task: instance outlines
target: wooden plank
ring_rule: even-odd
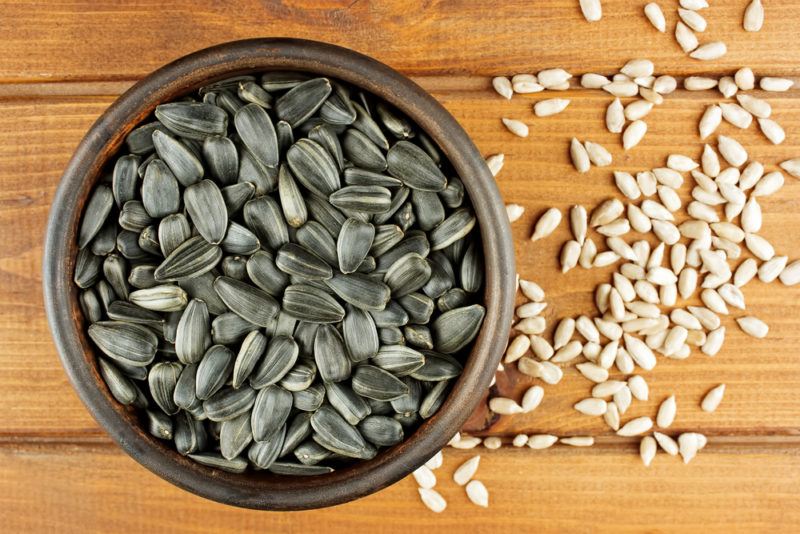
[[[549,306],[545,314],[551,329],[559,317],[590,312],[594,285],[610,278],[610,269],[586,271],[579,269],[560,276],[556,262],[559,248],[569,233],[564,224],[549,238],[532,245],[527,239],[535,217],[551,204],[564,209],[577,202],[590,207],[605,197],[616,196],[609,169],[593,169],[588,175],[576,175],[567,157],[567,139],[576,134],[608,145],[616,160],[612,168],[636,170],[662,165],[666,154],[677,151],[697,158],[702,147],[695,134],[696,122],[704,105],[716,99],[716,95],[678,92],[648,117],[651,129],[641,146],[627,154],[622,152],[616,137],[603,131],[602,115],[609,98],[598,91],[569,91],[572,104],[563,114],[545,119],[532,119],[530,103],[545,96],[519,97],[507,103],[484,88],[487,80],[478,78],[451,80],[420,78],[461,122],[485,154],[504,151],[508,162],[497,180],[506,199],[527,206],[524,218],[513,226],[520,274],[537,280],[547,289]],[[111,101],[111,97],[54,96],[46,99],[13,97],[0,102],[0,222],[6,230],[0,234],[0,349],[4,363],[0,368],[0,402],[14,408],[8,412],[0,437],[104,436],[71,390],[59,364],[45,323],[40,285],[41,243],[48,207],[61,172],[82,134]],[[797,403],[800,398],[800,363],[793,353],[799,341],[796,320],[800,313],[800,287],[786,288],[775,282],[770,286],[755,281],[746,287],[748,311],[761,317],[772,326],[768,339],[759,341],[745,337],[728,318],[728,340],[721,354],[712,359],[698,354],[683,363],[660,359],[657,371],[645,375],[651,386],[651,401],[634,405],[630,415],[652,415],[659,400],[676,392],[680,407],[675,429],[700,428],[712,435],[749,436],[797,436],[800,423]],[[589,394],[590,384],[570,368],[559,386],[546,386],[546,398],[540,410],[525,416],[488,420],[485,410],[477,412],[469,426],[470,431],[511,435],[518,432],[539,432],[608,434],[600,420],[575,414],[570,405]],[[770,146],[753,128],[743,133],[726,124],[720,130],[744,141],[755,157],[772,168],[776,161],[799,154],[800,139],[792,134],[800,130],[800,108],[797,104],[797,91],[769,97],[775,109],[774,117],[790,132],[787,142],[779,147]],[[783,191],[763,200],[765,219],[763,234],[783,253],[796,257],[800,240],[800,219],[796,218],[800,183],[789,177]],[[702,413],[697,406],[704,391],[722,381],[730,385],[721,409],[713,415]],[[517,396],[534,381],[514,373],[510,368],[499,376],[495,393]],[[523,140],[511,137],[499,122],[503,114],[532,122],[532,136]],[[81,90],[96,94],[105,89],[82,86]]]
[[[638,532],[657,529],[727,532],[763,531],[800,522],[800,512],[795,504],[800,486],[800,456],[795,449],[781,454],[753,452],[744,448],[728,449],[711,444],[688,466],[661,453],[650,468],[644,468],[634,451],[596,448],[591,451],[558,447],[540,452],[514,450],[484,451],[477,476],[490,490],[490,507],[487,511],[468,503],[463,490],[449,479],[455,468],[473,452],[447,450],[444,466],[436,472],[439,479],[437,488],[449,503],[444,514],[432,514],[420,503],[414,482],[409,478],[373,496],[338,507],[301,513],[265,513],[239,509],[210,502],[183,491],[158,478],[115,449],[107,447],[24,447],[0,450],[0,476],[9,490],[0,494],[0,516],[7,532],[83,532],[87,526],[101,532],[307,532],[406,532],[425,529],[494,532],[499,529],[541,532]]]
[[[321,40],[346,46],[372,55],[394,67],[413,74],[501,74],[557,66],[578,70],[585,69],[590,56],[593,69],[611,73],[634,55],[643,55],[655,61],[661,71],[674,73],[705,72],[710,65],[687,58],[674,41],[671,30],[661,35],[644,19],[642,4],[625,0],[604,0],[604,20],[590,25],[582,17],[576,1],[540,0],[534,5],[523,0],[485,3],[460,0],[441,2],[382,2],[375,0],[336,0],[291,2],[244,0],[213,2],[143,0],[101,3],[88,0],[55,0],[38,9],[26,2],[2,2],[4,38],[0,44],[0,81],[118,80],[138,78],[175,58],[201,48],[226,41],[261,36],[287,36]],[[800,9],[800,0],[790,0],[768,6],[765,27],[758,34],[746,34],[741,25],[744,3],[720,1],[704,12],[710,24],[702,41],[722,40],[728,43],[729,53],[713,67],[732,70],[744,65],[778,75],[793,74],[800,57],[800,48],[793,46]],[[675,10],[666,10],[670,29],[677,19]]]

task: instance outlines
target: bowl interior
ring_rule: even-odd
[[[152,73],[119,98],[98,120],[80,144],[64,174],[51,210],[44,261],[45,301],[53,335],[64,366],[76,390],[95,418],[132,457],[165,479],[202,496],[230,504],[259,509],[303,509],[338,504],[381,489],[407,475],[445,445],[473,411],[493,376],[509,331],[514,297],[514,254],[504,207],[493,179],[473,143],[451,115],[419,86],[386,66],[360,54],[324,43],[286,39],[257,39],[221,45],[186,56]],[[233,474],[205,467],[181,455],[143,429],[136,409],[122,407],[110,395],[96,367],[95,351],[87,336],[72,275],[77,251],[76,236],[82,210],[91,191],[110,159],[114,157],[129,132],[151,114],[157,104],[186,95],[209,83],[235,75],[279,69],[304,71],[337,78],[359,87],[392,104],[429,135],[463,181],[479,222],[485,262],[484,299],[487,314],[462,372],[440,410],[400,444],[381,451],[373,460],[356,462],[325,475],[310,477],[279,476],[261,472]]]

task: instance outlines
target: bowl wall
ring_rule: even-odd
[[[443,447],[472,413],[489,384],[504,349],[511,322],[515,292],[514,250],[504,205],[491,175],[476,147],[452,116],[431,96],[407,78],[379,62],[352,51],[324,43],[290,39],[254,39],[223,44],[188,55],[150,74],[127,91],[97,120],[77,148],[62,177],[50,211],[43,262],[45,304],[52,335],[70,381],[95,419],[130,456],[158,475],[180,487],[207,498],[242,507],[273,510],[296,510],[328,506],[352,500],[383,488],[403,478]],[[212,81],[243,73],[278,69],[306,71],[337,78],[363,89],[390,103],[419,125],[441,149],[463,182],[473,204],[480,227],[485,260],[484,304],[487,314],[462,373],[441,409],[403,442],[380,453],[373,459],[339,469],[330,474],[311,477],[290,477],[250,472],[238,475],[204,467],[181,455],[143,430],[135,410],[121,406],[110,395],[96,367],[95,350],[88,339],[72,276],[77,250],[76,237],[82,211],[89,194],[109,160],[114,157],[129,132],[151,114],[157,104],[185,95]]]

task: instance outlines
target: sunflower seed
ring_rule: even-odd
[[[203,402],[203,410],[208,418],[213,421],[229,421],[238,418],[243,415],[250,416],[250,410],[254,403],[256,396],[256,391],[249,387],[243,387],[238,389],[230,388],[222,388]],[[248,433],[250,431],[248,423]]]
[[[251,413],[251,423],[253,438],[257,441],[266,441],[283,427],[289,416],[293,400],[292,395],[287,391],[278,385],[269,385],[259,391],[254,402]]]
[[[203,165],[190,149],[185,145],[170,135],[159,130],[153,131],[153,144],[158,156],[169,169],[174,177],[182,186],[189,186],[197,182],[203,177],[204,171]]]
[[[623,133],[623,149],[628,150],[636,146],[643,138],[647,130],[647,124],[641,120],[636,120],[629,124],[625,129]]]
[[[158,105],[155,110],[155,114],[163,126],[179,136],[191,139],[202,140],[207,136],[216,135],[225,135],[227,128],[227,114],[221,109],[211,104],[192,102],[176,102]]]
[[[764,338],[768,333],[769,329],[768,325],[756,317],[750,316],[742,317],[736,319],[738,326],[747,334],[756,338]]]
[[[198,365],[196,377],[196,397],[201,400],[206,400],[212,397],[216,392],[220,390],[227,380],[233,368],[234,360],[234,355],[229,349],[221,345],[214,345],[208,349]]]
[[[729,76],[725,76],[720,79],[718,84],[718,88],[724,97],[729,98],[733,97],[738,91],[738,87],[733,77]]]
[[[364,439],[355,427],[346,422],[333,408],[323,405],[311,416],[311,424],[315,432],[312,439],[330,451],[350,457],[358,457],[366,446]]]
[[[292,392],[294,409],[309,412],[313,412],[321,406],[325,399],[325,390],[323,386],[319,384],[313,384],[304,390]]]
[[[263,357],[249,376],[249,382],[252,388],[260,389],[278,382],[291,370],[297,360],[299,352],[298,344],[292,338],[285,336],[276,336],[270,340]],[[260,340],[263,336],[254,336],[253,344],[260,345]],[[243,343],[242,352],[246,349]],[[256,346],[252,351],[258,351]],[[236,368],[233,375],[236,376]]]
[[[295,284],[286,288],[283,297],[283,310],[299,320],[320,323],[331,323],[341,321],[344,317],[344,310],[338,302],[325,292],[313,286],[300,284]]]
[[[616,80],[602,87],[603,90],[616,97],[632,97],[637,95],[639,91],[639,86],[634,82],[629,79],[624,80]]]
[[[573,137],[570,144],[570,154],[573,165],[578,172],[585,173],[589,171],[591,163],[590,160],[589,155],[585,147],[580,141]]]
[[[388,171],[393,176],[399,179],[407,186],[413,189],[418,189],[426,191],[442,191],[446,185],[446,179],[427,154],[417,146],[407,141],[399,141],[390,148],[387,154]]]
[[[489,409],[493,412],[500,415],[510,415],[522,413],[523,411],[522,407],[517,404],[513,399],[502,397],[495,397],[489,400]]]
[[[183,412],[177,414],[173,431],[173,438],[176,450],[183,455],[187,455],[205,448],[208,440],[208,435],[202,422],[195,419],[187,412]]]
[[[762,77],[760,80],[759,85],[762,90],[774,92],[784,92],[789,90],[793,86],[794,82],[790,79],[773,77]]]
[[[507,77],[501,76],[499,77],[494,77],[492,80],[492,85],[496,92],[501,96],[509,100],[512,98],[514,91],[511,81]]]
[[[614,133],[621,133],[625,123],[624,107],[617,96],[607,108],[605,116],[606,126],[609,132]],[[581,151],[582,147],[577,140],[573,139],[572,143],[577,154],[573,154],[572,147],[571,152],[573,159],[573,163],[579,172],[586,172],[589,168],[584,164],[588,161],[583,157],[585,153]],[[586,170],[582,170],[584,167]]]

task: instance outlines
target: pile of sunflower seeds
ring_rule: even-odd
[[[91,339],[99,350],[98,366],[111,394],[121,403],[139,409],[151,434],[202,464],[237,473],[250,467],[288,475],[325,474],[342,462],[375,457],[378,449],[399,443],[442,404],[486,313],[480,302],[483,279],[482,254],[475,217],[462,184],[429,138],[387,104],[336,81],[293,72],[268,72],[260,76],[241,76],[202,87],[197,95],[156,107],[154,120],[133,130],[126,139],[126,149],[90,195],[79,231],[74,277]]]

